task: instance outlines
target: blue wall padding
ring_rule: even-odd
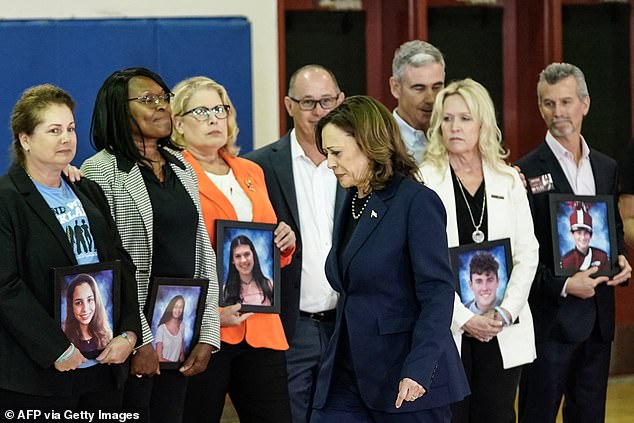
[[[250,25],[246,18],[232,18],[64,20],[28,21],[0,21],[0,119],[4,123],[1,128],[0,173],[4,173],[10,163],[9,147],[12,139],[10,128],[10,115],[14,104],[26,88],[43,83],[52,83],[68,91],[77,103],[75,118],[77,123],[78,141],[77,154],[73,163],[78,166],[94,152],[89,141],[89,128],[95,96],[104,79],[115,70],[133,66],[145,66],[161,75],[170,87],[185,78],[200,75],[211,77],[226,87],[237,111],[240,132],[238,140],[242,153],[251,151],[253,143],[252,83]]]

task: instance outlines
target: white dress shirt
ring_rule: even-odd
[[[294,129],[290,133],[293,176],[299,215],[299,225],[303,248],[302,259],[300,303],[300,310],[305,312],[312,313],[334,309],[338,299],[338,295],[331,287],[327,280],[325,273],[325,262],[331,247],[332,239],[337,180],[333,173],[327,166],[327,160],[322,161],[317,167],[313,162],[304,152],[299,143]]]
[[[427,140],[424,131],[415,129],[402,119],[397,112],[394,108],[393,115],[401,132],[401,136],[410,155],[412,155],[419,167],[422,163],[423,157],[426,148]]]
[[[239,221],[251,222],[253,219],[253,209],[251,201],[243,189],[238,182],[234,174],[232,169],[225,175],[220,175],[205,171],[205,173],[227,198],[233,206]]]
[[[596,188],[589,156],[590,150],[585,140],[581,135],[581,157],[578,166],[572,153],[564,147],[548,132],[546,136],[546,142],[558,161],[575,195],[586,195],[591,196],[596,194]]]

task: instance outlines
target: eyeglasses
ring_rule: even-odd
[[[197,107],[181,114],[183,116],[190,114],[195,120],[202,121],[207,121],[211,118],[212,114],[218,119],[227,119],[230,108],[231,105],[221,104],[210,108],[203,106]]]
[[[141,97],[129,98],[128,101],[137,101],[146,105],[151,106],[158,106],[163,103],[166,104],[170,104],[171,100],[174,96],[173,92],[162,95],[152,94],[147,94]]]
[[[337,100],[339,95],[338,95],[334,97],[325,97],[318,100],[307,98],[297,99],[289,96],[290,99],[298,104],[301,110],[306,111],[313,111],[318,103],[322,109],[326,110],[330,110],[336,106]]]

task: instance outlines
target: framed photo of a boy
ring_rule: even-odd
[[[549,200],[552,234],[552,242],[554,262],[554,273],[558,276],[569,276],[596,266],[599,270],[592,276],[611,276],[618,272],[617,260],[615,214],[612,196],[607,195],[589,196],[577,196],[569,194],[551,194]]]
[[[226,220],[216,220],[217,269],[220,288],[220,305],[225,306],[240,303],[242,312],[280,313],[280,261],[279,252],[274,243],[274,224],[232,221]]]
[[[510,241],[509,237],[504,239],[465,245],[449,249],[451,262],[456,282],[456,289],[463,305],[475,314],[480,315],[488,312],[501,304],[512,270],[512,259]]]
[[[153,345],[158,355],[161,368],[170,369],[178,369],[190,353],[192,346],[196,344],[198,340],[204,307],[204,301],[207,295],[208,283],[207,279],[169,278],[157,278],[152,279],[152,288],[147,306],[147,316],[154,339]]]
[[[119,298],[120,282],[120,261],[113,261],[93,264],[54,268],[53,273],[55,288],[55,312],[56,318],[70,342],[87,358],[92,359],[96,358],[113,338],[113,330],[118,326],[119,314],[119,304],[115,299]]]

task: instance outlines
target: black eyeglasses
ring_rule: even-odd
[[[203,106],[197,107],[181,114],[183,116],[190,114],[195,120],[202,121],[207,121],[211,118],[212,114],[218,119],[227,119],[230,108],[231,105],[221,104],[210,108]]]
[[[162,95],[152,94],[147,94],[141,97],[129,98],[128,101],[137,101],[146,105],[151,106],[158,106],[163,103],[164,104],[170,104],[171,100],[174,96],[173,92]]]
[[[314,99],[307,98],[297,99],[289,96],[290,99],[298,104],[301,110],[306,111],[313,111],[318,103],[321,107],[321,108],[325,110],[329,110],[335,107],[338,99],[338,94],[334,97],[324,97],[318,100]]]

